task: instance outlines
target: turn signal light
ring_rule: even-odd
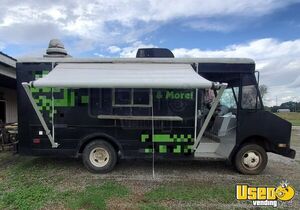
[[[40,139],[39,138],[35,138],[34,140],[33,138],[33,143],[36,144],[40,144]]]

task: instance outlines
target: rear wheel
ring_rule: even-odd
[[[88,144],[85,148],[82,156],[83,162],[86,168],[90,171],[94,173],[106,173],[112,170],[114,167],[117,161],[117,154],[115,150],[112,145],[105,141],[101,140],[95,140]]]
[[[244,174],[254,175],[258,174],[264,170],[266,166],[268,161],[268,157],[264,148],[256,144],[245,144],[247,145],[242,146],[235,156],[235,163],[236,169],[240,172]]]

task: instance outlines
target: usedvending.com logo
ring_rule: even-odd
[[[240,201],[252,201],[253,206],[270,206],[277,207],[279,203],[286,203],[291,202],[294,197],[296,193],[294,187],[290,185],[287,181],[282,181],[279,186],[275,187],[263,186],[252,186],[245,184],[237,184],[236,187],[236,199]]]

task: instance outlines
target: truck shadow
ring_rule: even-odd
[[[42,157],[28,157],[16,155],[12,155],[11,153],[0,153],[0,171],[5,172],[9,172],[13,174],[25,174],[29,176],[33,174],[38,177],[55,177],[59,179],[63,177],[72,177],[72,181],[87,178],[91,180],[106,179],[125,181],[141,181],[146,180],[153,181],[153,174],[152,161],[143,159],[124,160],[120,160],[112,171],[106,174],[94,174],[89,172],[84,166],[80,158],[76,159],[72,158]],[[278,179],[297,179],[299,172],[299,164],[295,161],[288,165],[287,166],[286,161],[282,162],[275,161],[273,156],[270,161],[266,169],[259,175],[243,175],[238,173],[233,166],[226,165],[224,161],[200,160],[156,160],[154,165],[155,179],[157,181],[177,181],[181,180],[210,181],[225,180],[230,182],[239,180],[241,182],[248,180],[266,180],[275,178]],[[284,170],[284,175],[282,172]]]
[[[206,175],[213,175],[223,174],[221,175],[237,174],[233,167],[226,165],[224,161],[210,161],[206,160],[204,161],[196,160],[198,161],[192,160],[189,161],[185,160],[156,160],[154,164],[154,168],[155,174],[159,177],[191,177],[197,178],[197,176]],[[119,160],[113,171],[110,172],[110,173],[98,175],[106,178],[121,177],[126,177],[131,178],[142,179],[146,177],[152,177],[153,165],[151,160],[139,159],[133,159],[131,160]],[[27,163],[25,167],[30,168],[30,166],[36,169],[40,168],[41,170],[56,171],[66,170],[70,172],[88,174],[94,175],[86,170],[81,160],[82,159],[64,158],[37,157],[39,158],[34,158]]]
[[[1,153],[0,160],[0,170],[10,169],[14,172],[19,172],[30,171],[39,174],[43,173],[52,174],[60,174],[63,176],[84,176],[92,178],[101,179],[139,180],[143,180],[147,179],[152,180],[153,176],[152,160],[138,159],[124,160],[120,160],[112,171],[106,174],[94,174],[89,172],[84,166],[80,158],[76,159],[72,158],[42,157],[26,157],[17,155],[13,155],[10,153]],[[223,161],[201,160],[156,160],[154,166],[155,178],[163,180],[177,180],[184,179],[197,180],[204,179],[204,180],[217,178],[226,179],[235,179],[239,176],[239,179],[257,179],[258,176],[268,178],[276,176],[277,178],[284,177],[284,178],[297,176],[299,169],[299,163],[296,161],[289,161],[292,163],[288,164],[286,158],[279,162],[273,157],[274,155],[270,157],[270,161],[266,169],[259,176],[243,175],[238,173],[233,166],[229,166]],[[283,175],[282,170],[286,170]]]

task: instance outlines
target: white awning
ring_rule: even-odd
[[[42,78],[38,79],[32,83],[34,87],[70,88],[181,88],[185,89],[194,88],[208,88],[212,87],[212,82],[207,80],[196,73],[190,64],[156,64],[150,63],[148,64],[140,63],[65,63],[60,63],[47,75]]]

